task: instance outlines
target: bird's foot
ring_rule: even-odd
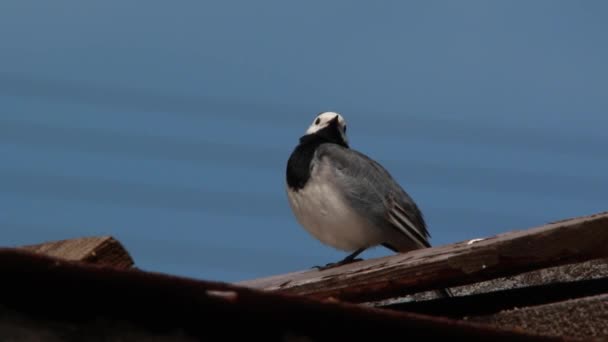
[[[323,266],[314,266],[311,268],[315,268],[320,271],[321,271],[351,263],[359,261],[360,261],[364,260],[360,258],[356,258],[348,259],[350,258],[346,258],[338,262],[330,263],[329,263]]]

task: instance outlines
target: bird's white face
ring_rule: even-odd
[[[344,118],[339,113],[333,112],[323,112],[317,116],[307,130],[305,134],[312,134],[328,126],[332,120],[338,117],[338,128],[342,137],[346,143],[348,142],[346,132],[346,122]]]

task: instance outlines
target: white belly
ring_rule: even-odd
[[[367,248],[381,243],[383,238],[380,229],[373,226],[366,220],[347,206],[341,197],[327,184],[311,181],[302,189],[297,192],[287,191],[289,203],[298,222],[314,237],[323,243],[343,251],[352,251],[362,248]]]

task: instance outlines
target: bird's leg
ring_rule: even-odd
[[[360,248],[340,261],[333,263],[329,263],[324,266],[315,266],[312,268],[316,268],[321,271],[327,269],[339,266],[358,261],[361,261],[362,259],[356,257],[363,252],[367,248]]]
[[[365,251],[365,248],[360,248],[351,254],[345,257],[342,261],[338,262],[338,263],[342,264],[363,260],[361,259],[356,259],[356,257],[364,251]]]

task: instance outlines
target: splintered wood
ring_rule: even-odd
[[[314,269],[241,282],[236,285],[271,291],[308,296],[323,299],[335,299],[354,302],[374,301],[418,292],[464,285],[539,269],[596,259],[608,256],[608,212],[556,222],[522,231],[509,232],[470,243],[464,242],[424,249],[391,256],[361,261],[322,271]]]
[[[33,245],[29,245],[18,247],[21,249],[66,260],[86,262],[86,263],[107,265],[119,268],[128,268],[134,265],[133,260],[129,254],[118,241],[111,237],[104,236],[102,237],[87,237],[64,240],[54,241]]]

